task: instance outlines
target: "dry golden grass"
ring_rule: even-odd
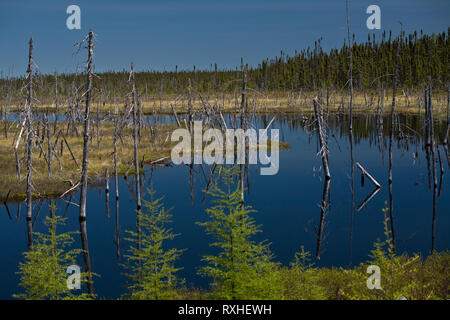
[[[52,177],[48,176],[48,166],[44,156],[38,146],[34,144],[32,161],[33,165],[32,179],[34,189],[33,194],[34,198],[58,196],[79,182],[81,174],[82,155],[83,141],[81,125],[79,128],[80,136],[68,136],[67,140],[80,168],[78,168],[65,144],[61,155],[61,144],[62,138],[58,139],[58,145],[54,147],[60,161],[54,156],[52,160]],[[16,164],[14,152],[14,142],[17,138],[18,127],[13,123],[6,140],[3,132],[0,138],[0,200],[4,201],[9,192],[9,200],[19,201],[25,198],[26,180],[25,135],[23,135],[18,151],[19,157],[22,162],[22,169],[21,178],[17,180],[16,171]],[[114,129],[112,123],[103,123],[99,129],[100,146],[98,146],[95,125],[90,125],[92,129],[89,152],[89,164],[88,168],[89,182],[93,182],[104,176],[105,168],[109,168],[109,174],[113,175],[113,139]],[[156,141],[152,136],[148,127],[143,128],[141,143],[139,149],[139,161],[145,165],[166,156],[170,156],[170,151],[173,144],[170,139],[170,134],[175,127],[172,125],[157,125],[155,129]],[[118,159],[118,170],[121,175],[128,169],[133,157],[133,143],[131,129],[123,129],[122,140],[118,139],[117,145]],[[65,130],[67,124],[60,122],[57,129]],[[44,152],[47,152],[47,139],[42,145]],[[51,143],[55,142],[56,137],[54,136]],[[134,173],[131,168],[130,174]]]
[[[65,142],[61,153],[62,136],[56,141],[57,135],[51,137],[53,145],[57,142],[54,149],[58,157],[53,156],[52,163],[52,175],[49,177],[46,157],[37,143],[34,144],[32,162],[33,166],[32,183],[34,188],[32,195],[34,199],[40,198],[59,197],[80,181],[83,147],[82,126],[78,125],[79,136],[74,134],[66,137],[71,150],[79,166],[75,163]],[[19,130],[17,123],[12,123],[6,139],[2,131],[0,138],[0,200],[22,201],[25,197],[26,185],[26,167],[25,148],[26,138],[24,133],[18,150],[19,158],[21,162],[21,178],[17,179],[16,161],[14,151],[14,146]],[[106,167],[110,177],[114,174],[113,167],[113,143],[114,127],[112,123],[102,123],[99,128],[100,145],[97,140],[97,126],[93,123],[91,127],[89,154],[88,177],[89,184],[95,184],[104,180]],[[153,125],[153,135],[149,126],[142,126],[141,141],[139,145],[139,163],[143,166],[166,157],[170,157],[171,149],[178,142],[172,142],[170,136],[173,130],[178,127],[174,124],[169,125]],[[124,128],[121,135],[122,139],[117,139],[117,162],[119,175],[133,175],[135,171],[132,164],[134,147],[131,128]],[[59,122],[57,132],[66,130],[67,122]],[[279,150],[288,149],[290,144],[283,142],[279,142]],[[47,154],[47,138],[42,144],[42,150]],[[266,147],[270,152],[271,146],[270,139]],[[53,124],[49,127],[53,130]]]
[[[312,92],[293,93],[289,92],[270,92],[265,94],[249,91],[247,97],[249,112],[260,113],[313,113],[313,104],[312,100],[316,95]],[[222,112],[228,114],[239,111],[241,96],[239,95],[217,93],[209,95],[204,93],[201,100],[198,95],[194,95],[192,101],[192,110],[196,113],[204,113],[204,104],[214,106],[218,103]],[[150,99],[142,101],[142,113],[147,114],[173,114],[171,106],[172,104],[177,114],[183,114],[188,113],[186,96],[165,95],[160,99]],[[398,90],[396,98],[396,113],[419,114],[419,100],[421,100],[420,112],[424,115],[423,98],[415,94],[407,97],[402,90]],[[378,93],[367,93],[355,92],[353,100],[353,110],[354,114],[363,113],[376,113],[378,105]],[[447,97],[445,93],[435,93],[432,98],[432,102],[434,109],[434,116],[441,117],[446,116]],[[335,93],[331,92],[328,107],[331,112],[342,111],[342,92]],[[94,103],[92,107],[93,114],[98,110],[102,113],[114,113],[115,106],[107,103],[103,104]],[[392,91],[386,90],[384,98],[384,112],[390,112],[392,104]],[[55,105],[44,105],[34,107],[38,111],[55,111]],[[344,102],[345,112],[348,112],[349,94],[345,91]],[[59,112],[67,111],[67,105],[59,105]],[[118,105],[121,112],[125,112],[126,107],[123,103]],[[21,109],[17,106],[11,106],[11,111],[17,111]]]

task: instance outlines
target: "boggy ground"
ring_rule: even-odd
[[[67,122],[58,122],[54,135],[54,123],[50,123],[51,138],[50,138],[55,154],[52,158],[52,174],[49,175],[47,158],[48,147],[46,134],[43,134],[43,125],[34,124],[34,128],[39,137],[34,143],[32,161],[32,199],[58,198],[68,191],[74,192],[80,180],[83,155],[83,128],[81,123],[75,125],[78,136],[73,129],[67,134]],[[2,127],[6,124],[3,121],[0,137],[0,202],[8,201],[19,202],[25,200],[26,184],[26,131],[23,132],[17,153],[19,158],[21,170],[20,178],[17,177],[16,161],[14,148],[21,126],[17,123],[7,123],[8,130],[7,138]],[[114,175],[113,156],[114,126],[112,122],[103,122],[97,127],[95,121],[91,125],[88,173],[88,183],[92,185],[103,184],[108,169],[109,178]],[[170,160],[171,149],[178,142],[172,142],[170,137],[173,130],[177,128],[177,124],[163,124],[149,125],[141,125],[141,138],[138,157],[140,166],[168,164]],[[119,176],[134,175],[135,171],[132,163],[134,148],[131,127],[125,127],[121,132],[120,136],[117,140],[117,167]],[[289,144],[279,141],[279,150],[289,149]],[[64,141],[63,134],[70,147],[70,151]],[[268,140],[267,150],[271,150],[271,144]],[[57,135],[60,130],[64,133]]]
[[[33,168],[32,176],[33,198],[45,198],[59,196],[79,182],[81,174],[82,157],[83,147],[82,125],[78,123],[77,128],[79,135],[74,134],[66,135],[67,122],[58,122],[56,132],[63,131],[74,157],[77,161],[78,166],[75,162],[61,135],[56,134],[51,137],[52,144],[57,155],[52,158],[52,173],[49,177],[46,155],[48,148],[46,136],[42,141],[42,151],[35,141],[32,160]],[[18,149],[18,153],[21,164],[21,175],[19,180],[17,174],[14,147],[20,129],[18,123],[13,123],[10,128],[6,139],[3,131],[0,137],[0,200],[4,202],[8,196],[8,201],[20,201],[25,198],[26,182],[26,161],[25,154],[26,132],[24,132]],[[94,183],[105,176],[105,171],[108,167],[110,177],[113,173],[113,146],[114,128],[112,123],[102,123],[99,128],[98,139],[95,124],[91,124],[88,174],[90,183]],[[153,127],[153,134],[149,126],[142,127],[141,140],[139,148],[139,161],[141,165],[149,164],[162,158],[170,156],[170,151],[173,144],[170,139],[170,134],[175,127],[174,125],[158,125]],[[133,158],[133,142],[131,128],[124,128],[121,137],[117,139],[117,159],[118,173],[123,176],[128,169],[130,175],[134,173],[134,168],[130,165]],[[49,127],[53,133],[53,122]]]
[[[313,98],[322,99],[323,110],[327,109],[331,112],[343,112],[348,113],[349,97],[348,92],[330,90],[328,94],[328,106],[326,89],[319,93],[309,92],[266,92],[248,91],[247,96],[247,109],[249,113],[313,113]],[[173,115],[173,109],[178,114],[187,114],[188,96],[183,93],[178,95],[166,94],[162,96],[142,94],[140,102],[142,113],[147,115],[154,114],[166,114]],[[193,94],[191,98],[192,113],[204,113],[207,108],[216,108],[218,104],[222,113],[227,114],[240,112],[241,100],[240,91],[234,94],[226,93],[211,93]],[[407,95],[403,90],[399,89],[396,93],[396,102],[395,111],[408,114],[425,114],[423,93],[421,92]],[[381,101],[379,92],[355,92],[353,99],[353,114],[377,113]],[[118,100],[116,104],[106,100],[102,101],[97,100],[92,103],[92,112],[99,112],[103,114],[112,114],[117,106],[120,111],[126,112],[129,106]],[[447,92],[435,92],[432,97],[433,117],[447,117]],[[69,108],[69,102],[60,102],[57,110],[52,98],[48,98],[49,102],[35,107],[35,112],[66,112]],[[392,107],[392,90],[385,90],[382,106],[384,114],[390,112]],[[22,107],[18,105],[10,105],[9,110],[13,112],[21,111]],[[83,109],[84,101],[80,99],[79,108]]]

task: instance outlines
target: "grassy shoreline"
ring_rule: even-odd
[[[47,140],[45,139],[42,152],[38,146],[33,147],[33,199],[58,197],[75,185],[79,181],[81,174],[81,169],[83,138],[80,134],[66,137],[72,152],[78,163],[78,167],[64,142],[61,150],[62,139],[58,140],[54,150],[58,157],[53,156],[52,163],[52,176],[48,176],[48,167],[46,154],[47,150]],[[18,127],[12,126],[9,131],[7,140],[2,133],[0,140],[0,162],[2,169],[0,173],[0,199],[3,203],[8,195],[8,201],[16,202],[25,199],[26,177],[26,160],[22,157],[22,173],[19,180],[16,175],[16,164],[13,143],[13,137],[15,143]],[[99,128],[99,141],[97,139],[95,126],[92,126],[89,155],[88,182],[94,184],[105,177],[105,171],[108,167],[109,176],[113,176],[113,139],[114,129],[112,123],[103,123]],[[139,152],[139,161],[141,165],[147,165],[159,159],[169,156],[172,144],[168,136],[175,125],[159,125],[154,128],[154,140],[149,128],[143,126],[141,144]],[[122,133],[122,138],[117,140],[118,173],[121,177],[128,171],[131,176],[135,170],[130,165],[133,154],[133,146],[130,129],[125,128]],[[23,156],[25,149],[23,139],[18,149],[19,158]],[[62,122],[57,125],[57,133],[60,129],[65,130],[66,123]],[[54,146],[56,137],[51,137]],[[81,134],[81,124],[78,129]],[[52,125],[50,130],[54,129]]]
[[[273,94],[269,96],[253,95],[248,97],[248,112],[259,114],[267,113],[271,114],[282,113],[314,113],[312,99],[318,95],[308,92],[307,93],[279,94]],[[187,100],[171,95],[167,95],[159,99],[143,99],[141,108],[144,115],[173,115],[172,105],[177,114],[188,114]],[[239,112],[240,98],[232,95],[214,95],[192,100],[192,112],[201,114],[207,108],[213,107],[218,103],[223,114],[231,114]],[[407,96],[399,91],[396,100],[395,112],[406,114],[425,114],[423,103],[423,97],[417,95]],[[363,114],[376,114],[380,102],[378,95],[365,95],[361,93],[355,93],[353,100],[353,111],[354,115]],[[329,95],[328,108],[329,112],[343,112],[348,113],[349,95]],[[447,96],[443,93],[439,93],[432,96],[433,116],[437,118],[445,118],[447,114]],[[57,109],[54,103],[36,106],[33,111],[38,113],[51,112],[65,113],[70,109],[67,103],[60,104]],[[97,101],[92,103],[92,114],[113,114],[117,105],[110,103],[101,103]],[[383,113],[390,113],[392,106],[392,91],[386,91],[383,101]],[[123,103],[117,103],[119,112],[126,113],[130,107]],[[10,105],[9,112],[20,112],[23,107],[18,105]],[[323,98],[323,109],[327,110],[325,94]],[[83,105],[83,101],[80,101],[80,109]]]
[[[82,126],[78,125],[79,135],[65,136],[70,147],[69,151],[63,140],[52,135],[51,139],[54,146],[54,150],[58,157],[53,156],[52,163],[52,176],[48,175],[47,148],[47,137],[42,140],[42,149],[35,144],[33,150],[32,196],[33,200],[59,197],[76,185],[79,181],[81,176],[82,150],[83,145]],[[1,132],[0,137],[0,188],[0,202],[22,202],[26,197],[26,175],[25,141],[24,133],[18,149],[18,153],[21,163],[21,175],[19,180],[17,174],[14,147],[18,134],[19,128],[13,124],[8,130],[8,138]],[[88,175],[88,185],[103,185],[107,168],[110,179],[114,175],[113,158],[113,143],[114,127],[112,123],[102,123],[98,133],[100,138],[98,140],[95,121],[91,126]],[[141,167],[148,165],[167,165],[170,161],[171,149],[178,142],[172,142],[170,136],[173,130],[177,128],[177,124],[159,124],[150,126],[142,126],[141,139],[139,146],[139,162]],[[117,169],[119,177],[134,175],[135,171],[132,165],[133,149],[132,128],[123,128],[121,135],[117,140]],[[67,130],[67,122],[58,122],[56,132]],[[279,150],[289,149],[289,144],[279,141]],[[73,153],[78,165],[74,161],[70,151]],[[50,130],[53,130],[54,123],[50,123]],[[268,149],[272,148],[268,140]],[[76,188],[70,192],[75,192]]]

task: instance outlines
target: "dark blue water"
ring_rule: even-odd
[[[388,154],[389,138],[385,127],[384,139],[385,147],[380,146],[378,137],[373,129],[374,117],[360,116],[354,120],[353,152],[355,162],[360,162],[383,187],[360,211],[355,210],[375,189],[367,177],[363,188],[359,171],[355,166],[354,179],[354,211],[352,207],[351,153],[346,121],[342,125],[334,119],[330,119],[329,156],[331,176],[329,205],[324,219],[320,249],[320,259],[313,259],[318,266],[346,266],[358,264],[366,260],[377,238],[384,239],[383,215],[382,209],[389,198],[388,187]],[[250,165],[248,191],[245,201],[259,211],[254,216],[263,229],[256,240],[269,240],[277,261],[288,264],[302,245],[315,257],[317,252],[317,238],[324,184],[321,158],[317,154],[318,148],[316,135],[300,116],[290,117],[278,116],[272,127],[281,129],[280,140],[290,142],[290,150],[280,151],[280,170],[275,176],[260,176],[257,166]],[[397,252],[429,254],[432,246],[433,192],[428,186],[427,162],[421,139],[406,127],[421,132],[422,122],[414,117],[398,117],[404,132],[401,140],[396,132],[393,144],[393,174],[394,228]],[[190,171],[188,166],[146,168],[144,190],[151,183],[159,196],[164,196],[166,208],[172,207],[174,232],[182,234],[171,242],[171,246],[187,249],[178,263],[183,269],[180,273],[188,285],[207,288],[208,281],[197,275],[197,269],[201,264],[201,256],[210,253],[209,238],[196,222],[205,220],[209,199],[202,206],[203,194],[211,167],[195,165],[194,169],[193,202],[191,198]],[[94,279],[95,292],[99,297],[118,298],[124,293],[125,279],[122,266],[128,245],[123,239],[126,230],[134,230],[136,226],[135,202],[126,181],[120,178],[120,263],[117,257],[117,247],[115,241],[115,223],[114,179],[110,181],[111,194],[110,205],[111,217],[107,217],[105,206],[105,195],[102,187],[89,189],[87,207],[87,228],[92,270],[100,276]],[[22,252],[27,250],[27,233],[24,203],[21,216],[17,219],[17,204],[10,203],[11,220],[3,206],[0,210],[0,299],[7,299],[20,290],[18,283],[17,267],[22,258]],[[441,146],[442,165],[445,171],[437,204],[435,227],[435,250],[447,250],[450,245],[450,207],[448,166]],[[57,200],[58,214],[66,214],[68,224],[60,231],[79,231],[78,208],[70,205],[66,212],[67,202]],[[44,232],[43,218],[49,213],[47,200],[37,217],[33,232]],[[271,116],[255,118],[255,126],[261,128],[271,120]],[[437,122],[435,127],[438,137],[444,124]],[[34,220],[40,205],[35,202],[33,214]],[[74,194],[72,201],[79,202],[79,194]],[[128,178],[128,183],[134,187],[133,178]],[[81,247],[77,236],[74,246]],[[438,161],[437,168],[439,185],[440,168]],[[80,256],[79,265],[83,263]]]

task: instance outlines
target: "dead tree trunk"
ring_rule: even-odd
[[[90,29],[88,37],[88,54],[87,71],[86,96],[86,102],[84,120],[83,158],[82,167],[80,197],[80,210],[79,215],[82,246],[84,254],[84,259],[85,269],[88,274],[88,291],[91,296],[93,295],[93,287],[90,260],[88,246],[86,226],[86,206],[88,174],[88,165],[89,145],[90,123],[90,108],[92,88],[93,46],[93,33]]]
[[[26,218],[29,226],[31,222],[32,212],[32,198],[31,194],[32,184],[32,151],[33,135],[32,118],[33,96],[33,89],[32,85],[33,79],[33,58],[32,54],[33,46],[33,40],[31,37],[29,43],[29,48],[28,75],[28,85],[27,108],[26,118],[27,134],[27,179],[26,192],[27,214]],[[32,235],[31,231],[27,234],[29,234],[29,245],[31,250],[32,243],[31,239]]]
[[[56,134],[58,121],[58,111],[59,113],[58,106],[58,83],[57,72],[56,69],[54,74],[55,80],[55,119],[53,131],[53,134]]]
[[[317,106],[317,96],[313,101],[314,105],[314,109],[316,121],[316,128],[318,132],[320,147],[320,151],[326,180],[329,180],[331,177],[328,164],[328,147],[325,143],[325,140],[323,136],[323,131],[322,124],[323,122],[322,115],[319,115],[319,112]]]
[[[139,171],[138,156],[137,133],[137,115],[136,96],[135,79],[134,68],[134,64],[132,61],[131,66],[130,78],[132,85],[132,93],[133,115],[133,133],[134,155],[134,163],[136,178],[136,190],[137,210],[139,214],[141,207],[141,200],[140,181],[139,183],[140,178]]]
[[[349,82],[350,94],[349,109],[350,127],[350,131],[352,131],[352,112],[353,92],[353,81],[352,70],[353,66],[352,47],[352,42],[350,32],[349,14],[348,9],[348,0],[346,0],[346,10],[347,30],[348,35],[349,55]]]
[[[432,230],[432,239],[431,252],[434,252],[435,248],[435,225],[436,217],[437,185],[437,174],[435,149],[436,149],[434,138],[433,110],[432,109],[432,100],[431,89],[432,91],[431,82],[431,77],[429,77],[428,94],[428,128],[429,134],[430,144],[429,148],[431,152],[432,169],[433,189],[433,207]]]
[[[46,126],[47,142],[47,146],[48,154],[47,158],[48,170],[48,176],[51,177],[52,175],[52,148],[50,131],[49,118],[48,113],[46,116]]]
[[[141,143],[141,137],[142,121],[142,117],[141,100],[139,95],[137,98],[137,106],[138,108],[137,113],[138,131],[138,141],[140,145]]]
[[[449,111],[450,103],[450,83],[448,83],[447,86],[448,86],[447,89],[447,126],[445,137],[443,141],[444,146],[445,145],[448,145],[448,140],[450,129],[450,113],[449,115],[450,109]]]
[[[393,139],[394,121],[395,115],[396,93],[397,86],[398,66],[399,44],[397,43],[396,51],[395,56],[395,66],[393,82],[393,93],[391,113],[390,129],[389,154],[389,175],[388,179],[389,189],[389,202],[390,222],[391,226],[392,246],[392,250],[395,252],[396,245],[395,242],[394,215],[393,202],[393,176],[392,172],[393,158]]]
[[[188,82],[188,115],[189,131],[192,135],[192,103],[191,98],[192,100],[191,93],[191,80],[189,77]]]
[[[246,97],[247,75],[247,65],[246,65],[244,70],[243,71],[243,84],[242,89],[241,108],[240,113],[241,111],[241,128],[243,132],[242,135],[242,140],[241,142],[243,150],[243,154],[244,158],[240,168],[240,176],[241,206],[244,202],[244,171],[246,159],[245,160],[246,154],[246,140],[244,132],[245,132],[246,128],[246,122],[245,118],[246,116],[245,114],[246,110],[245,105],[246,107]],[[239,159],[239,154],[238,157]]]
[[[113,143],[114,151],[113,155],[114,167],[115,189],[115,205],[116,203],[115,212],[116,221],[115,232],[115,240],[117,248],[117,256],[118,262],[120,259],[120,246],[119,223],[119,194],[117,162],[117,148],[118,126],[118,119],[117,106],[115,106],[114,129],[114,136]]]
[[[92,75],[93,53],[93,33],[90,29],[88,39],[88,58],[87,71],[86,96],[86,102],[84,120],[84,129],[83,152],[82,171],[81,178],[80,201],[80,219],[86,219],[86,197],[87,191],[88,169],[89,159],[88,161],[89,149],[90,121],[89,117],[90,115],[90,109],[92,86]]]

